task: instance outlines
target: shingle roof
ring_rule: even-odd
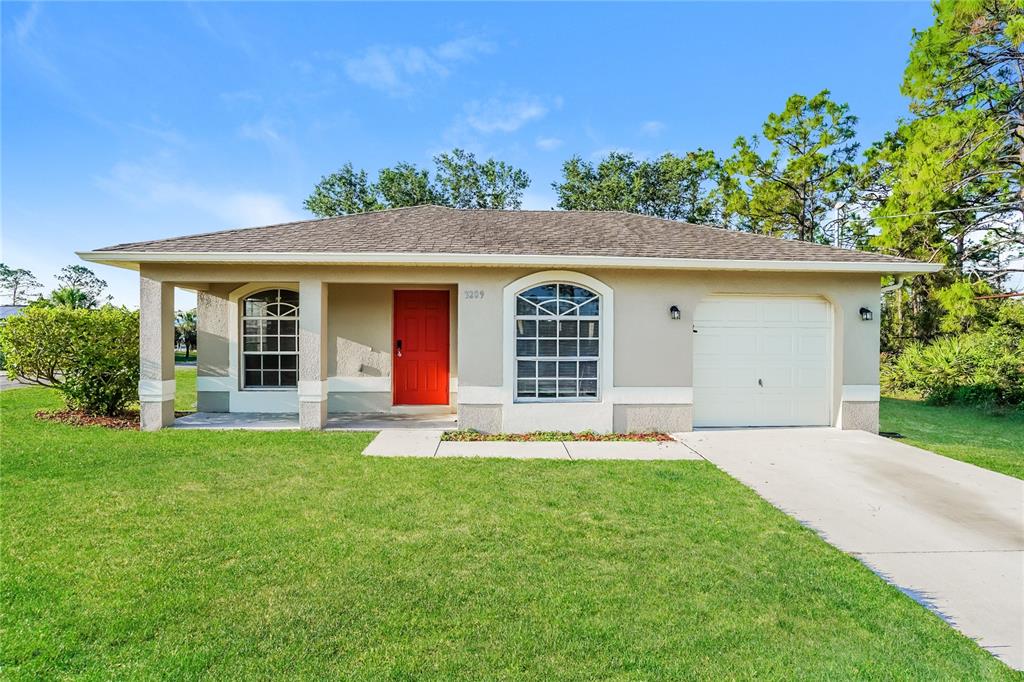
[[[121,252],[194,254],[205,253],[334,253],[471,254],[558,256],[606,256],[615,257],[908,264],[912,262],[901,258],[765,236],[621,212],[499,210],[465,210],[429,205],[250,228],[235,229],[166,239],[121,244],[101,249],[97,252]]]

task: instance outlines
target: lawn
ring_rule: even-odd
[[[1011,670],[882,580],[706,462],[594,462],[367,458],[358,454],[373,434],[298,432],[111,431],[35,421],[34,411],[58,405],[54,394],[40,388],[0,393],[2,470],[2,665],[5,678],[219,678],[260,677],[380,679],[594,679],[764,678],[1013,679]]]
[[[196,411],[196,367],[176,367],[175,372],[176,385],[175,406],[175,410],[180,411]]]
[[[941,407],[929,406],[918,400],[889,398],[883,398],[881,404],[881,430],[901,433],[905,438],[903,442],[930,450],[939,454],[1019,478],[1024,479],[1024,410],[1009,410],[1000,412],[978,408],[953,406]]]

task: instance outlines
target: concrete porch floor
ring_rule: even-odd
[[[409,414],[347,413],[329,415],[325,430],[330,431],[377,431],[385,429],[411,429],[448,430],[457,428],[457,415],[451,413]],[[271,431],[299,429],[298,416],[294,414],[266,413],[220,413],[198,412],[175,419],[173,428],[184,429],[255,430]]]

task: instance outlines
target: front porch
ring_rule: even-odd
[[[291,429],[374,430],[385,428],[455,428],[457,397],[457,284],[445,282],[426,282],[404,285],[378,281],[344,282],[316,276],[260,281],[200,282],[151,278],[141,273],[140,384],[141,425],[143,430],[166,428],[282,430]],[[198,319],[197,414],[174,419],[174,288],[196,290]]]

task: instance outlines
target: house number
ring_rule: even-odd
[[[464,298],[468,300],[473,300],[480,299],[484,298],[484,291],[479,289],[469,289],[464,292]]]

